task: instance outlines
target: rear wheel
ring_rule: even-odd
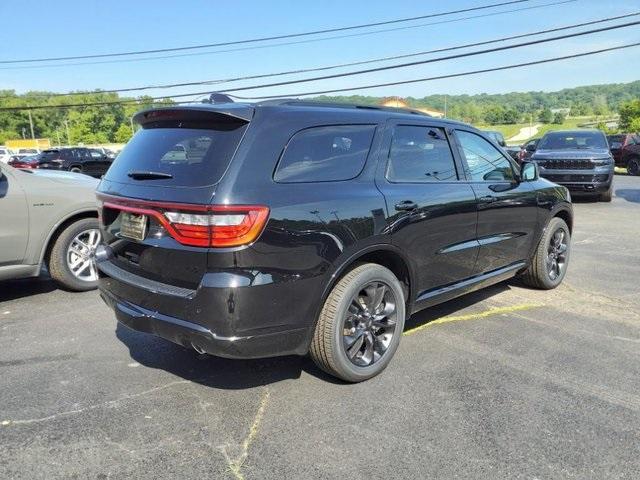
[[[58,237],[52,247],[48,264],[49,272],[52,278],[65,288],[74,291],[84,291],[93,289],[97,287],[98,279],[97,271],[94,260],[95,251],[101,239],[98,222],[96,218],[85,218],[70,224]]]
[[[310,349],[310,355],[317,365],[326,372],[348,382],[358,382],[371,378],[384,370],[391,360],[399,344],[405,321],[405,302],[401,284],[391,271],[377,264],[368,263],[357,266],[341,278],[331,291],[320,314]]]
[[[563,280],[567,269],[570,256],[571,244],[570,232],[568,227],[564,220],[556,217],[550,221],[542,237],[529,267],[522,276],[524,283],[530,286],[541,289],[552,289],[557,287]]]
[[[640,175],[640,159],[636,158],[633,158],[628,161],[627,168],[627,172],[629,175],[636,176]]]

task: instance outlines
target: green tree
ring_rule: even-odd
[[[640,98],[622,104],[619,110],[620,120],[620,127],[623,131],[634,132],[640,131],[638,123],[640,122]]]
[[[556,112],[553,117],[553,119],[552,123],[555,124],[560,124],[564,123],[565,119],[565,115],[561,112]]]
[[[512,108],[511,108],[504,110],[503,116],[503,120],[505,124],[513,124],[517,123],[520,118],[520,115],[518,111]]]
[[[491,106],[485,113],[484,118],[486,122],[493,125],[496,124],[504,123],[504,108],[501,106],[495,105],[497,106]]]
[[[553,114],[549,108],[544,108],[540,113],[538,118],[540,122],[547,124],[552,123],[553,119]]]
[[[115,133],[114,138],[115,143],[124,143],[128,142],[132,135],[131,126],[126,123],[122,123],[118,128]]]

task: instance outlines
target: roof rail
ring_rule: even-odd
[[[257,106],[278,105],[305,106],[312,106],[332,108],[366,109],[393,112],[397,113],[412,114],[430,117],[432,116],[422,111],[412,109],[359,104],[351,103],[330,102],[313,100],[304,100],[292,98],[282,98],[284,99],[279,99],[255,102]]]

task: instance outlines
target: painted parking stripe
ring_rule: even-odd
[[[542,304],[521,304],[512,306],[491,308],[491,309],[477,313],[455,316],[448,316],[439,318],[409,330],[402,333],[405,335],[410,335],[418,332],[435,325],[452,322],[474,320],[493,316],[503,314],[527,310],[543,306]]]

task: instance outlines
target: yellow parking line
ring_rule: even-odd
[[[501,314],[527,310],[542,306],[542,304],[521,304],[512,306],[491,308],[491,309],[477,313],[457,316],[448,316],[439,318],[404,332],[403,335],[410,335],[425,329],[434,325],[452,322],[460,321],[475,320]]]

